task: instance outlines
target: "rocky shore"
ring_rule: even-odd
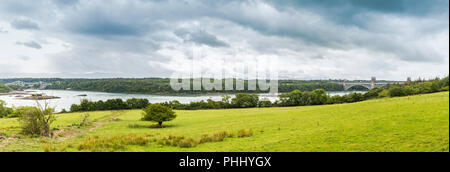
[[[39,95],[30,95],[32,96],[23,97],[19,99],[28,100],[41,100],[56,99],[60,99],[60,97],[55,96]]]
[[[60,99],[60,97],[54,96],[50,96],[43,94],[33,94],[37,91],[10,91],[12,92],[4,93],[0,93],[0,96],[4,96],[6,95],[13,96],[19,99],[26,100],[41,100],[56,99]]]

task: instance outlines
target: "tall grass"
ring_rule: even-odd
[[[211,142],[222,142],[227,138],[231,138],[235,137],[240,138],[247,137],[251,137],[253,134],[252,130],[247,130],[243,129],[245,130],[240,130],[235,133],[226,131],[223,131],[212,134],[207,134],[198,139],[182,136],[168,135],[158,139],[154,138],[150,139],[150,138],[155,136],[151,134],[147,134],[143,136],[139,136],[135,134],[123,134],[115,136],[102,138],[98,136],[94,136],[88,137],[83,140],[78,144],[76,148],[80,151],[95,152],[111,152],[119,150],[123,150],[129,145],[133,145],[144,146],[151,142],[155,142],[161,145],[174,146],[182,148],[190,148],[195,147],[200,144]],[[50,152],[54,150],[54,148],[44,144],[43,149],[46,152]]]
[[[138,145],[142,146],[147,144],[149,141],[149,139],[143,136],[139,136],[134,134],[122,134],[115,136],[111,137],[101,138],[97,136],[88,137],[86,138],[78,144],[77,149],[81,151],[100,152],[106,152],[111,151],[120,150],[124,149],[127,145]]]
[[[221,142],[225,140],[227,138],[239,137],[240,138],[247,137],[251,137],[253,134],[252,130],[240,130],[236,133],[229,132],[227,131],[223,131],[212,134],[208,134],[201,136],[201,138],[200,139],[196,139],[188,137],[180,136],[175,136],[171,135],[164,137],[158,141],[158,144],[171,146],[175,146],[183,148],[189,148],[194,147],[200,144],[211,142]]]

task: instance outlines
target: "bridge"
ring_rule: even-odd
[[[377,82],[376,77],[372,77],[370,82],[365,81],[357,82],[349,82],[346,80],[341,84],[344,86],[344,90],[347,90],[355,86],[362,86],[370,90],[377,88],[382,87],[389,84],[397,83],[401,84],[404,82]],[[407,82],[410,82],[411,80],[412,79],[408,78]]]

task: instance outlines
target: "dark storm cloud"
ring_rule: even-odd
[[[37,49],[41,49],[42,47],[39,43],[32,41],[28,42],[18,42],[15,44],[21,45],[32,48]]]
[[[37,30],[39,29],[39,25],[35,22],[32,21],[28,19],[17,19],[11,22],[11,26],[15,28],[20,30],[22,29]]]

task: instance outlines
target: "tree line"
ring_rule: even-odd
[[[0,93],[6,93],[12,90],[11,88],[6,85],[2,83],[0,83]]]
[[[176,100],[160,103],[158,103],[164,106],[179,110],[219,109],[238,108],[251,108],[301,106],[318,105],[333,104],[352,103],[372,99],[386,97],[396,97],[431,93],[449,90],[449,82],[448,77],[441,79],[437,78],[432,80],[424,81],[417,81],[400,84],[393,84],[371,90],[363,94],[361,93],[353,93],[341,96],[339,95],[333,96],[329,96],[324,89],[316,89],[312,91],[305,91],[295,90],[291,92],[281,94],[279,100],[272,102],[267,99],[260,99],[257,94],[241,93],[236,94],[234,99],[227,95],[222,96],[222,100],[216,101],[209,99],[205,101],[192,102],[184,104]],[[147,99],[131,99],[124,101],[120,99],[112,99],[104,102],[100,101],[95,102],[83,99],[79,105],[72,105],[70,111],[73,112],[85,111],[108,110],[131,109],[141,109],[146,107],[150,104]]]
[[[170,86],[170,79],[158,78],[132,79],[124,79],[118,78],[116,79],[65,79],[52,82],[52,85],[46,87],[46,89],[66,89],[86,91],[94,91],[118,93],[133,93],[156,94],[193,94],[216,93],[263,93],[268,92],[259,89],[255,90],[213,90],[209,91],[204,89],[200,90],[183,90],[175,91]],[[316,89],[323,89],[327,91],[344,91],[343,85],[336,82],[338,81],[328,80],[313,80],[309,81],[289,80],[279,80],[278,92],[290,92],[294,90],[308,91],[312,91]],[[355,87],[354,90],[366,90],[362,87]],[[244,85],[247,86],[248,80],[244,80]],[[236,78],[234,81],[234,88],[236,88]],[[225,81],[223,81],[223,88],[225,88]],[[191,83],[191,89],[192,87],[192,82]]]
[[[260,99],[257,94],[241,93],[236,94],[234,98],[224,94],[221,101],[216,101],[209,99],[205,101],[193,102],[183,104],[176,100],[160,103],[158,103],[164,106],[179,110],[219,109],[238,108],[277,107],[300,106],[332,104],[351,103],[371,99],[387,97],[396,97],[431,93],[449,90],[449,76],[442,79],[422,80],[403,83],[404,84],[392,84],[371,90],[365,93],[353,93],[341,96],[329,96],[324,89],[316,89],[312,91],[305,91],[295,90],[288,93],[281,94],[278,101],[272,102],[267,99]],[[81,100],[80,104],[73,104],[69,111],[74,112],[110,110],[142,109],[150,105],[149,101],[145,99],[132,98],[125,101],[121,99],[111,99],[104,101],[92,101],[85,99]],[[11,117],[18,117],[29,107],[7,108],[5,101],[0,101],[0,118]],[[68,112],[66,109],[62,112]]]

